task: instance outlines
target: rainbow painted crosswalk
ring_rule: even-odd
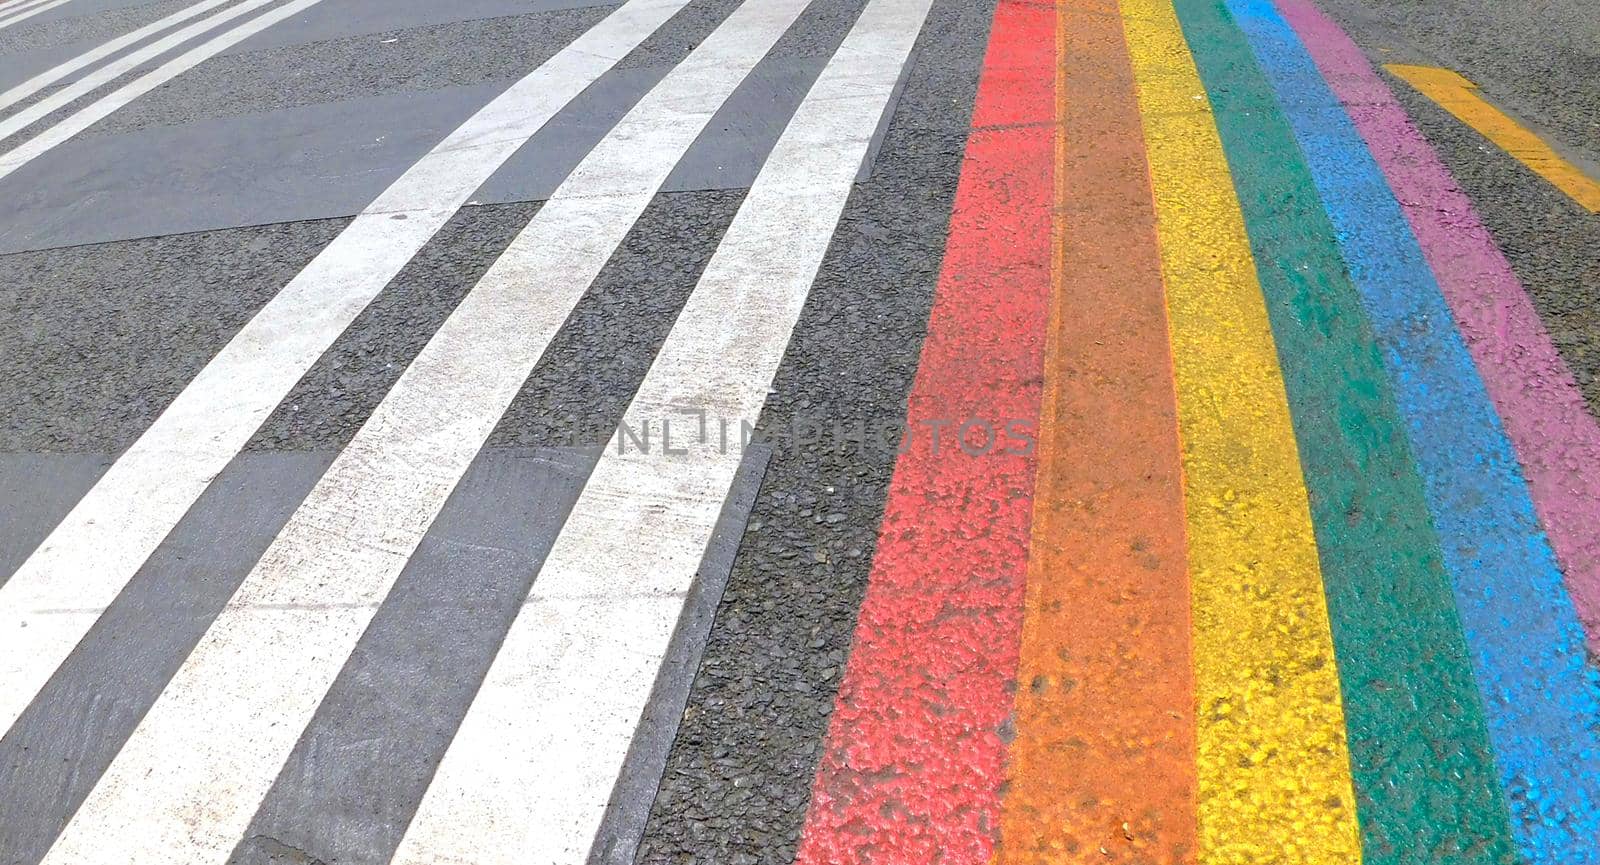
[[[1600,433],[1519,283],[1467,200],[1359,48],[1307,0],[1011,0],[996,15],[929,337],[912,395],[912,418],[955,412],[1039,416],[1039,449],[1019,460],[910,451],[898,463],[872,576],[813,793],[800,862],[1586,863],[1600,861],[1600,531]]]

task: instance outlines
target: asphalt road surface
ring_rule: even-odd
[[[1590,0],[121,0],[0,0],[0,865],[614,865],[1035,865],[1069,863],[1580,865],[1600,862],[1600,15]]]

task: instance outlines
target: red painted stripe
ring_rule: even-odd
[[[995,16],[955,202],[946,253],[908,411],[912,444],[897,462],[870,579],[813,792],[797,863],[985,864],[994,850],[1017,662],[1036,460],[1032,452],[968,454],[947,431],[935,449],[930,425],[979,418],[1001,427],[1013,418],[1035,427],[1040,411],[1043,356],[1051,283],[1055,12],[1048,4],[1002,0]]]

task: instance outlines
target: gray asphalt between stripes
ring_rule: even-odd
[[[0,510],[0,585],[3,585],[76,502],[95,482],[110,464],[110,457],[91,454],[0,454],[0,502],[13,503]]]

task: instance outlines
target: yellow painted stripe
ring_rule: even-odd
[[[1121,8],[1138,91],[1155,200],[1174,364],[1184,474],[1196,665],[1198,862],[1211,863],[1357,863],[1361,857],[1338,676],[1310,513],[1277,355],[1244,224],[1208,101],[1170,1],[1123,0]]]
[[[1555,152],[1545,141],[1482,98],[1475,84],[1454,71],[1434,67],[1392,64],[1384,68],[1405,81],[1569,196],[1592,213],[1600,211],[1600,183]]]

